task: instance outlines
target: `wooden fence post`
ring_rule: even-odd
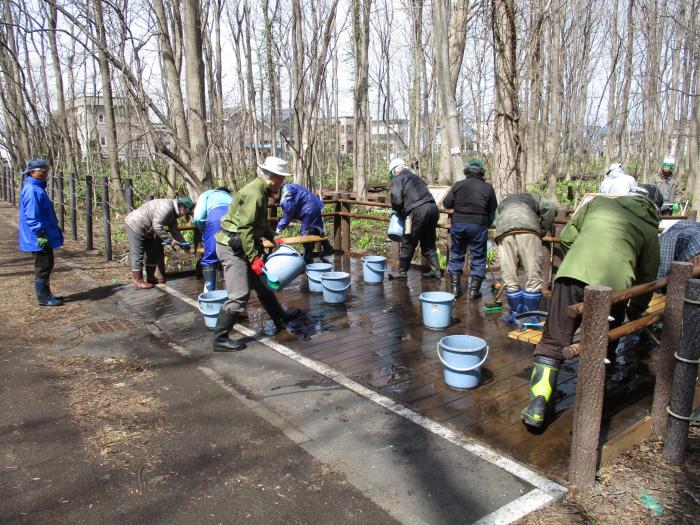
[[[693,407],[693,401],[700,355],[700,279],[692,279],[688,281],[684,301],[682,334],[679,348],[677,353],[669,411],[668,423],[663,455],[665,461],[674,464],[679,464],[684,461],[688,443],[689,421]]]
[[[671,266],[666,296],[666,303],[663,316],[663,331],[661,335],[659,351],[657,355],[655,365],[656,373],[652,411],[652,429],[657,436],[664,437],[666,432],[668,418],[667,409],[670,400],[673,377],[674,360],[673,355],[679,345],[681,334],[683,311],[683,301],[688,279],[692,278],[693,265],[686,262],[673,261]]]
[[[56,176],[57,181],[58,189],[57,195],[59,208],[59,224],[62,231],[66,230],[65,229],[65,206],[64,183],[64,177],[62,172]]]
[[[71,173],[69,177],[69,202],[71,217],[71,238],[76,241],[78,240],[77,225],[77,209],[76,186],[76,173]]]
[[[127,212],[128,213],[134,210],[135,206],[133,191],[133,181],[130,177],[124,180],[124,188],[125,196],[126,200]]]
[[[93,198],[94,194],[93,187],[93,179],[91,175],[87,175],[85,180],[86,184],[86,203],[85,207],[86,211],[86,250],[90,251],[94,249],[93,240]]]
[[[350,217],[346,215],[341,217],[341,249],[343,250],[344,254],[348,254],[350,250]],[[351,207],[350,203],[344,202],[341,207],[342,211],[346,213],[350,213]],[[350,200],[350,193],[342,193],[342,200]]]
[[[104,240],[104,256],[105,260],[110,261],[112,258],[112,248],[111,233],[110,212],[109,189],[109,177],[103,177],[102,184],[102,210],[103,218]]]
[[[340,249],[342,244],[342,238],[341,217],[339,214],[342,210],[342,205],[338,202],[336,202],[335,207],[333,220],[334,242],[334,246],[336,249]],[[341,199],[341,194],[336,191],[333,195],[333,199],[337,201]]]
[[[17,199],[17,183],[14,172],[10,172],[10,188],[11,204],[16,207]],[[21,187],[23,183],[23,179],[20,174],[19,181],[19,189],[21,192]]]
[[[582,335],[574,414],[569,475],[569,483],[577,489],[587,489],[593,486],[598,462],[598,450],[604,390],[605,370],[604,360],[607,354],[608,334],[608,318],[611,306],[612,289],[604,286],[586,286],[584,293],[584,306],[581,331]]]

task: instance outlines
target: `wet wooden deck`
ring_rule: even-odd
[[[435,331],[423,327],[421,305],[418,297],[423,291],[447,290],[448,280],[421,279],[419,270],[411,270],[409,281],[388,281],[371,285],[363,283],[361,259],[357,257],[335,256],[335,269],[351,273],[351,295],[344,305],[325,304],[321,294],[310,294],[304,277],[300,277],[277,296],[286,308],[302,308],[306,313],[306,319],[293,325],[291,332],[277,334],[274,339],[302,354],[331,366],[356,381],[409,407],[425,416],[472,436],[555,479],[565,482],[569,461],[577,360],[566,362],[560,375],[557,392],[556,419],[540,436],[529,432],[520,420],[520,412],[527,402],[533,345],[511,340],[507,335],[512,328],[501,321],[501,312],[485,313],[484,304],[494,301],[486,279],[482,288],[485,297],[478,301],[469,301],[464,296],[458,299],[453,311],[454,324],[444,330]],[[446,335],[465,333],[483,338],[490,345],[490,354],[482,370],[481,384],[475,389],[459,391],[450,388],[444,383],[442,367],[436,352],[437,342]],[[644,361],[622,382],[613,383],[612,394],[606,396],[602,440],[610,439],[649,412],[653,379]],[[248,308],[249,320],[246,324],[252,329],[262,331],[269,327],[266,315],[253,293]],[[168,285],[196,299],[202,283],[191,277],[169,281]]]

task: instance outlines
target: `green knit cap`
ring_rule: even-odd
[[[473,158],[468,161],[468,167],[473,167],[471,166],[477,167],[483,170],[484,168],[484,164],[482,160],[478,158]]]
[[[188,214],[192,213],[193,210],[195,206],[191,198],[186,196],[182,197],[181,197],[177,199],[178,204],[183,206]]]

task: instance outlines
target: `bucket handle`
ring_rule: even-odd
[[[336,289],[325,285],[324,286],[322,282],[323,287],[331,292],[342,292],[346,290],[350,287],[351,283],[349,283],[343,288]]]
[[[431,303],[434,301],[426,301],[425,299],[421,299],[420,295],[418,298],[421,303],[425,302],[429,302]],[[456,296],[452,301],[451,308],[454,307],[454,306],[456,302]]]
[[[440,343],[438,341],[437,346],[437,354],[440,360],[445,367],[458,372],[465,372],[473,370],[482,366],[488,356],[490,348],[487,344],[486,346],[486,352],[484,356],[481,361],[477,364],[471,367],[463,368],[458,368],[448,364],[444,359],[441,353],[440,347]]]
[[[212,315],[212,312],[207,312],[203,311],[200,304],[198,302],[197,307],[198,309],[202,315]],[[223,308],[223,305],[222,306]]]
[[[320,283],[323,281],[319,278],[320,279],[314,279],[307,271],[307,275],[306,273],[308,279],[316,283]],[[320,275],[322,275],[321,273]]]

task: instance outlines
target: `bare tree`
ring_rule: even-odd
[[[504,196],[524,190],[520,167],[521,145],[519,131],[519,111],[517,98],[515,8],[513,0],[492,0],[492,26],[494,45],[495,83],[495,106],[493,175],[494,187],[500,201]]]

